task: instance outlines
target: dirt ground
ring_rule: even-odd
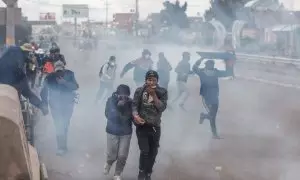
[[[220,106],[217,121],[218,130],[223,139],[219,140],[212,140],[209,124],[206,120],[202,126],[198,122],[200,112],[204,110],[198,93],[199,89],[199,80],[193,76],[189,82],[189,88],[191,95],[186,105],[187,111],[183,111],[175,105],[171,105],[175,109],[166,111],[163,117],[161,146],[153,176],[154,180],[290,180],[296,180],[300,178],[297,172],[300,166],[300,144],[298,140],[300,134],[298,130],[300,126],[300,101],[299,90],[239,79],[233,80],[220,80]],[[64,49],[67,59],[71,62],[69,67],[74,70],[80,85],[80,101],[75,110],[71,124],[69,138],[69,146],[70,152],[64,157],[55,156],[55,138],[53,124],[50,116],[44,118],[39,121],[36,128],[37,146],[42,160],[48,168],[50,180],[100,180],[112,179],[112,174],[106,178],[102,174],[105,157],[105,150],[106,142],[104,108],[103,103],[96,106],[93,103],[98,86],[97,72],[100,67],[100,60],[110,52],[97,56],[88,62],[79,61],[81,54],[71,49]],[[136,180],[139,151],[137,146],[135,134],[133,135],[130,153],[127,165],[124,171],[124,180]],[[176,92],[176,86],[173,81],[170,87],[170,100]],[[118,80],[118,83],[127,83],[132,84],[129,73],[124,79]],[[118,57],[128,57],[127,53],[123,52]]]

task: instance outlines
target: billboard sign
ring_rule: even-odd
[[[63,10],[63,17],[66,18],[76,18],[74,17],[81,18],[88,18],[89,16],[89,10],[88,5],[81,5],[77,4],[79,5],[72,4],[74,5],[70,4],[65,4],[62,6]]]
[[[42,21],[56,21],[56,14],[52,12],[47,12],[49,13],[40,13],[39,20]]]

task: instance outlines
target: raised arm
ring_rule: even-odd
[[[112,98],[108,98],[108,99],[106,103],[105,110],[105,117],[108,119],[113,119],[119,116],[119,113],[116,108],[114,104],[113,105],[114,101]]]
[[[125,74],[126,73],[131,69],[136,66],[135,65],[136,60],[134,61],[132,61],[126,64],[123,69],[120,75],[121,79]]]
[[[64,64],[65,65],[66,65],[66,61],[64,55],[60,54],[60,58],[61,60]]]
[[[167,106],[168,94],[166,90],[163,90],[161,97],[159,99],[158,97],[155,92],[155,95],[153,97],[154,103],[159,112],[161,112],[165,111],[165,110]]]
[[[193,66],[192,69],[194,73],[200,76],[201,72],[201,68],[199,68],[200,65],[203,59],[201,59],[197,61],[196,62]]]
[[[140,103],[141,99],[141,95],[143,94],[141,94],[143,90],[143,88],[139,87],[141,88],[137,88],[134,94],[134,96],[132,102],[132,112],[133,116],[139,115],[139,108],[141,101]]]

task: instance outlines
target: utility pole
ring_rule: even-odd
[[[106,23],[106,28],[108,28],[108,11],[109,7],[108,0],[106,0],[105,3],[106,14],[106,18],[105,25]]]
[[[15,45],[15,23],[16,25],[15,18],[15,12],[17,8],[17,0],[3,0],[3,2],[7,5],[6,12],[6,44],[9,45]]]
[[[139,17],[139,0],[135,0],[135,27],[136,35],[138,35],[138,31]]]

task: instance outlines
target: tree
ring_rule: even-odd
[[[189,24],[186,12],[188,5],[186,1],[182,6],[181,6],[178,0],[174,3],[172,3],[168,1],[163,2],[164,8],[160,13],[162,23],[163,23],[168,26],[176,26],[180,28],[185,28],[189,27]]]
[[[205,11],[204,17],[206,21],[210,21],[213,18],[220,21],[221,23],[225,25],[226,28],[230,29],[232,25],[233,21],[237,19],[236,14],[236,13],[239,9],[243,8],[245,4],[252,0],[210,0],[211,8]]]

